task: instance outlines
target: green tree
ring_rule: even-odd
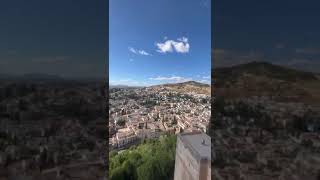
[[[110,179],[115,180],[151,180],[149,179],[156,180],[170,179],[173,177],[174,167],[175,152],[176,142],[176,136],[172,135],[168,136],[163,136],[156,140],[148,140],[144,143],[137,146],[124,151],[120,153],[116,153],[114,150],[109,153],[109,174]]]
[[[110,170],[109,176],[110,180],[125,180],[125,171],[121,166],[117,168],[111,171]]]

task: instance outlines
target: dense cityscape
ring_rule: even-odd
[[[285,180],[300,179],[319,179],[320,175],[320,138],[319,105],[317,101],[310,101],[310,99],[317,100],[320,90],[316,88],[320,83],[312,74],[293,70],[265,63],[251,63],[243,65],[216,71],[216,77],[222,78],[222,73],[229,73],[229,86],[227,88],[228,80],[224,79],[217,79],[216,92],[216,98],[214,104],[214,117],[211,134],[213,138],[214,153],[212,178],[221,180],[226,179],[281,179]]]
[[[0,178],[27,179],[55,179],[60,178],[64,179],[69,178],[85,179],[100,178],[105,176],[106,162],[107,130],[106,123],[104,87],[98,82],[56,81],[51,80],[41,81],[31,81],[27,79],[6,79],[1,81],[0,90]]]
[[[319,170],[320,158],[320,153],[319,149],[320,145],[319,128],[320,123],[315,120],[319,118],[319,112],[298,103],[279,103],[262,97],[260,98],[241,99],[232,101],[221,102],[220,111],[217,115],[213,135],[213,142],[215,149],[215,155],[216,159],[213,164],[215,168],[214,176],[218,179],[272,179],[276,178],[289,179],[314,179],[319,176]]]
[[[180,83],[159,85],[146,87],[110,87],[109,110],[109,176],[110,180],[130,179],[147,180],[152,179],[156,180],[169,179],[179,180],[183,177],[192,177],[195,179],[210,179],[211,175],[211,141],[208,134],[211,112],[211,86],[193,81]]]
[[[211,109],[210,86],[204,84],[193,82],[184,82],[186,83],[167,85],[162,85],[140,88],[113,88],[110,90],[109,105],[109,149],[121,149],[137,143],[145,139],[154,139],[159,138],[161,134],[176,134],[180,132],[184,132],[201,131],[205,133],[208,131],[208,126],[211,114]],[[188,91],[184,88],[189,87],[196,87],[200,85],[200,94],[199,92],[199,88],[192,91]],[[178,89],[180,85],[182,89]]]

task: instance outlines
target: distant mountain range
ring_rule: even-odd
[[[267,96],[274,96],[279,98],[310,103],[316,101],[320,102],[320,83],[319,74],[297,70],[265,62],[252,62],[250,63],[242,64],[230,67],[213,69],[212,76],[213,81],[215,82],[214,89],[216,96],[235,97],[260,96],[264,95]]]

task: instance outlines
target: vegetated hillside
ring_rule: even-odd
[[[112,180],[128,180],[126,179],[135,180],[166,180],[173,179],[174,173],[175,162],[176,140],[176,135],[171,135],[169,136],[163,136],[156,140],[147,140],[143,143],[139,145],[123,151],[121,152],[111,151],[109,154],[109,179]]]
[[[243,64],[231,67],[223,68],[218,68],[213,70],[213,76],[215,92],[217,96],[223,96],[231,98],[236,97],[261,96],[273,96],[279,100],[288,101],[298,101],[308,103],[320,102],[320,81],[316,74],[292,69],[264,62],[250,62],[252,63]]]
[[[179,92],[185,93],[190,92],[195,92],[199,94],[203,94],[210,95],[211,93],[211,87],[210,85],[197,82],[193,81],[189,81],[185,82],[172,84],[168,84],[160,85],[160,86],[175,90]]]

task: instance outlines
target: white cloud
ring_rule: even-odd
[[[148,56],[149,55],[150,56],[152,55],[143,50],[139,50],[139,54],[143,55],[147,55]]]
[[[185,53],[189,52],[190,45],[188,44],[190,43],[180,42],[174,42],[173,45],[175,49],[178,53]]]
[[[158,50],[157,51],[161,53],[173,52],[174,49],[177,53],[188,53],[190,48],[190,44],[188,42],[188,38],[184,37],[180,38],[178,38],[177,41],[173,40],[166,40],[165,38],[166,41],[162,43],[156,43],[156,45],[158,48]]]
[[[128,47],[129,51],[130,51],[135,54],[137,53],[135,49],[131,47]]]
[[[188,38],[184,37],[180,38],[178,38],[178,41],[181,41],[187,43],[188,42]]]
[[[174,51],[173,50],[172,45],[172,40],[168,40],[163,43],[156,43],[156,45],[158,48],[158,50],[157,51],[161,53],[165,53]]]
[[[201,79],[197,81],[201,83],[210,84],[211,83],[211,79],[210,81],[211,77],[209,75],[207,76],[202,76],[202,79]]]
[[[198,82],[203,83],[210,84],[212,83],[208,80],[201,80]]]
[[[192,79],[193,78],[188,78],[177,76],[166,77],[162,76],[157,76],[159,77],[153,77],[149,78],[150,80],[163,81],[176,82],[180,82],[191,81]]]
[[[132,47],[128,47],[129,51],[135,54],[138,54],[148,56],[152,56],[152,55],[144,50],[138,50]]]

